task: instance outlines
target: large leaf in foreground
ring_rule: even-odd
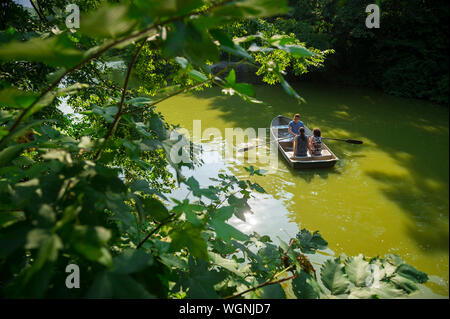
[[[69,68],[74,66],[82,61],[84,56],[84,52],[78,50],[64,33],[60,35],[45,39],[35,38],[25,42],[14,41],[0,46],[0,60],[7,61],[16,60],[22,60],[40,62],[53,66],[59,66]]]
[[[286,299],[286,295],[281,285],[279,284],[272,284],[274,285],[269,285],[262,288],[261,291],[261,298],[266,299]]]
[[[345,271],[349,279],[355,286],[362,287],[366,286],[366,281],[371,274],[369,263],[365,261],[362,255],[355,257],[350,257],[346,259],[345,264]]]
[[[87,298],[99,298],[103,299],[108,298],[117,298],[121,299],[130,298],[134,299],[151,298],[155,297],[148,293],[142,285],[129,276],[127,275],[108,272],[101,272],[96,277],[87,295]]]
[[[344,270],[344,266],[341,262],[339,257],[335,259],[330,259],[326,261],[323,265],[321,269],[321,279],[324,286],[330,290],[331,294],[336,295],[342,294],[346,292],[350,284],[350,283],[345,274]]]
[[[175,230],[172,234],[172,241],[170,245],[170,251],[173,252],[179,251],[183,248],[187,248],[192,255],[196,257],[208,260],[207,245],[206,241],[202,236],[200,230],[189,224],[185,224],[183,228]]]
[[[95,261],[107,266],[111,265],[112,261],[112,258],[110,254],[105,245],[110,238],[111,234],[110,230],[99,226],[95,227],[91,226],[79,225],[74,228],[72,235],[72,244],[74,249],[79,253],[85,257],[90,260]]]
[[[119,274],[129,274],[137,272],[142,270],[151,265],[152,265],[153,261],[152,255],[147,253],[142,250],[130,249],[126,249],[118,256],[114,257],[113,261],[113,265],[114,273]]]
[[[224,240],[224,241],[229,242],[231,241],[231,238],[235,238],[235,239],[240,241],[244,241],[248,239],[248,236],[244,234],[240,231],[234,227],[219,219],[211,219],[210,224],[215,230],[217,234],[217,236]]]
[[[301,271],[297,277],[292,280],[292,287],[295,294],[297,298],[302,299],[316,299],[320,298],[321,291],[319,286],[315,279],[307,273],[305,271]]]

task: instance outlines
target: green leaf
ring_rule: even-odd
[[[188,74],[189,74],[190,77],[199,82],[203,82],[207,81],[207,77],[202,73],[196,70],[190,70]]]
[[[297,298],[302,299],[316,299],[320,298],[321,292],[320,287],[315,279],[309,274],[302,270],[298,276],[292,280],[292,285],[293,291]]]
[[[203,224],[201,219],[199,219],[196,213],[196,212],[200,212],[204,210],[204,206],[192,204],[189,203],[189,200],[185,199],[184,198],[183,202],[179,202],[177,203],[179,204],[172,208],[172,209],[175,213],[180,214],[184,213],[186,217],[187,220],[192,224],[197,227],[199,227]]]
[[[105,118],[105,120],[109,123],[113,123],[115,117],[118,111],[118,107],[117,106],[103,107],[94,106],[92,110],[93,112],[94,113],[99,115]]]
[[[285,35],[276,34],[269,39],[267,39],[270,44],[276,46],[281,45],[285,45],[291,43],[296,43],[297,41],[298,40],[294,37],[292,37]]]
[[[136,130],[143,136],[147,138],[153,139],[153,135],[147,130],[147,128],[144,123],[140,122],[135,122],[133,123]]]
[[[175,15],[179,16],[187,13],[202,6],[204,1],[200,0],[163,0],[165,1],[157,0],[137,0],[132,2],[138,9],[146,14],[151,17],[157,18],[171,17]]]
[[[199,183],[195,178],[191,176],[185,181],[184,182],[192,192],[194,196],[199,197],[204,196],[212,200],[217,200],[218,198],[216,194],[215,193],[215,189],[213,188],[201,188]]]
[[[371,275],[371,272],[369,264],[366,260],[365,262],[363,255],[359,254],[358,257],[350,257],[345,260],[345,273],[347,274],[348,278],[355,286],[360,287],[365,287],[367,278]]]
[[[226,278],[226,274],[222,271],[220,272],[212,269],[208,269],[208,265],[205,261],[201,260],[197,260],[197,263],[194,262],[193,258],[189,258],[189,262],[188,264],[190,272],[187,281],[183,286],[185,286],[189,288],[187,295],[188,298],[204,299],[219,298],[219,297],[214,288],[216,284],[222,281]]]
[[[248,184],[252,190],[255,190],[260,193],[267,193],[264,188],[257,183],[252,183],[249,181],[247,181]]]
[[[404,292],[401,290],[395,288],[392,284],[385,282],[381,281],[377,287],[372,288],[372,292],[376,293],[377,298],[391,299],[395,298],[402,297],[404,296]]]
[[[245,278],[245,273],[239,270],[239,263],[238,263],[233,259],[228,259],[224,258],[218,254],[217,254],[213,252],[209,252],[209,256],[212,263],[229,271],[238,276],[238,277]]]
[[[103,6],[96,10],[86,15],[81,17],[80,28],[81,32],[86,35],[98,38],[116,38],[129,32],[137,25],[137,21],[129,18],[128,14],[130,8],[126,5],[109,5],[107,6]]]
[[[185,23],[181,21],[176,21],[174,24],[175,28],[168,34],[167,39],[164,44],[164,53],[166,56],[181,55],[185,56],[196,65],[205,66],[205,61],[210,61],[214,62],[218,61],[219,51],[209,35],[204,28],[200,28],[191,22]]]
[[[162,222],[166,221],[170,216],[169,212],[165,206],[165,205],[155,198],[147,198],[143,200],[143,206],[144,210],[147,215],[152,217],[155,220],[161,223]]]
[[[337,295],[346,293],[348,289],[350,283],[346,277],[344,270],[344,265],[341,263],[340,258],[336,258],[335,260],[329,259],[322,265],[321,270],[321,279],[324,286],[330,290],[332,295]]]
[[[5,228],[2,228],[0,234],[0,257],[5,258],[15,251],[19,249],[24,247],[27,241],[27,235],[29,231],[30,233],[31,227],[27,223],[23,222],[17,222]]]
[[[274,284],[266,286],[261,289],[261,298],[264,299],[286,299],[286,296],[284,291],[282,287],[279,283],[275,284]]]
[[[8,292],[8,295],[14,296],[16,298],[20,297],[23,298],[42,298],[47,290],[49,289],[49,283],[53,273],[53,269],[58,257],[59,250],[63,248],[63,243],[57,234],[52,234],[43,240],[42,241],[37,256],[33,263],[22,272],[20,274],[9,288],[13,290]]]
[[[175,57],[176,62],[183,68],[181,69],[186,69],[188,67],[189,63],[189,62],[186,58],[182,57]]]
[[[152,101],[150,98],[146,97],[137,97],[129,100],[125,101],[126,104],[130,104],[137,107],[152,103]]]
[[[243,95],[249,96],[253,96],[256,94],[255,93],[251,84],[245,83],[236,83],[236,76],[235,71],[233,68],[229,73],[225,79],[227,83],[231,86],[233,90]]]
[[[255,167],[252,165],[249,166],[251,167],[244,167],[244,168],[248,173],[249,171],[249,175],[252,176],[254,175],[263,176],[267,171],[263,169],[259,169],[255,170]]]
[[[49,230],[45,229],[36,228],[29,231],[27,235],[25,249],[36,249],[42,246],[51,236],[51,234]]]
[[[15,158],[22,153],[23,149],[27,146],[26,145],[20,144],[15,144],[17,145],[12,145],[4,149],[0,152],[0,167],[2,167],[6,166]]]
[[[113,213],[112,219],[120,223],[122,230],[127,231],[135,227],[136,221],[135,216],[132,212],[130,207],[124,203],[124,199],[122,197],[120,193],[111,192],[110,190],[105,193],[105,202],[107,206]]]
[[[214,215],[214,219],[225,221],[231,218],[234,212],[234,208],[231,206],[223,206],[221,207],[215,211]]]
[[[306,229],[302,229],[296,236],[299,241],[300,249],[301,249],[303,253],[313,253],[317,250],[323,250],[327,248],[328,244],[317,231],[313,233],[310,232]]]
[[[306,102],[305,101],[290,85],[283,77],[280,77],[280,81],[283,88],[287,94],[302,102]]]
[[[222,31],[218,29],[213,29],[209,31],[212,36],[217,40],[218,40],[221,46],[221,49],[236,56],[244,57],[252,61],[254,60],[252,56],[246,52],[243,48],[236,43],[232,41],[230,37],[225,33]]]
[[[74,249],[79,253],[85,257],[90,260],[95,261],[106,266],[110,266],[112,263],[112,258],[108,250],[104,247],[107,242],[110,238],[111,234],[110,230],[99,226],[95,226],[76,225],[74,228],[71,241]]]
[[[231,87],[237,91],[242,94],[247,96],[254,97],[255,95],[255,93],[251,84],[245,83],[236,83]]]
[[[219,219],[211,219],[210,224],[215,230],[217,234],[217,236],[227,242],[231,242],[231,238],[235,238],[235,239],[240,241],[244,241],[249,239],[247,235],[244,234],[234,227]]]
[[[113,262],[113,267],[112,271],[117,274],[129,274],[133,273],[138,272],[152,265],[153,261],[152,255],[148,254],[142,250],[130,249],[125,249],[119,256],[114,257]]]
[[[401,290],[395,288],[392,284],[385,282],[380,282],[378,286],[376,287],[365,288],[357,287],[352,288],[348,297],[350,299],[392,299],[401,297],[405,297],[405,293]]]
[[[162,254],[159,256],[163,264],[164,264],[169,267],[173,267],[184,271],[188,271],[188,267],[187,263],[184,258],[182,258],[179,256],[171,254]]]
[[[386,254],[385,257],[386,261],[395,266],[398,266],[405,263],[404,262],[398,255],[392,254]]]
[[[26,219],[25,218],[25,216],[23,212],[19,211],[12,211],[8,212],[6,211],[2,211],[0,214],[0,228],[3,228],[14,223],[15,222]]]
[[[396,274],[388,280],[395,285],[397,287],[405,291],[409,294],[418,290],[419,288],[416,282],[406,277],[404,277],[398,274]]]
[[[274,268],[278,267],[281,261],[280,253],[278,247],[272,244],[268,243],[266,243],[266,245],[262,248],[258,250],[257,254],[260,258],[260,263],[265,267]],[[286,247],[287,249],[287,244]]]
[[[400,264],[397,269],[395,273],[412,281],[423,284],[427,282],[428,280],[428,275],[416,269],[412,266],[407,264]]]
[[[247,202],[247,198],[243,197],[244,198],[239,198],[233,195],[228,198],[228,204],[234,208],[234,214],[235,216],[243,221],[247,221],[245,220],[245,216],[244,214],[248,212],[251,212],[251,209]]]
[[[297,45],[278,45],[277,47],[297,58],[309,57],[314,55],[315,54],[304,47]]]
[[[0,46],[0,60],[7,61],[18,61],[22,60],[40,62],[53,66],[70,68],[81,62],[84,57],[84,53],[78,50],[64,32],[63,34],[46,39],[34,38],[25,42],[14,41]]]
[[[15,88],[6,88],[0,91],[0,106],[5,107],[13,108],[17,108],[21,109],[26,108],[32,104],[38,97],[39,95],[35,93],[19,90]]]
[[[103,299],[108,298],[129,299],[133,299],[154,298],[143,286],[128,275],[119,274],[108,272],[101,272],[96,277],[87,295],[87,298],[99,298]]]
[[[180,251],[181,249],[186,247],[193,256],[204,259],[204,260],[208,260],[207,245],[205,239],[202,237],[200,229],[196,228],[189,224],[185,224],[182,228],[175,229],[172,235],[172,241],[170,247],[170,251],[173,252]]]
[[[5,142],[15,138],[15,137],[25,135],[28,130],[33,127],[45,122],[48,123],[52,122],[56,122],[56,120],[52,120],[50,119],[48,120],[37,120],[27,124],[20,126],[13,131],[9,136],[5,137]],[[28,115],[24,117],[24,119],[31,115],[31,113],[28,113]]]
[[[235,71],[233,68],[229,73],[225,79],[227,83],[231,85],[232,87],[236,82],[236,78]]]
[[[161,193],[156,190],[151,188],[149,182],[145,180],[135,180],[129,184],[129,186],[132,192],[141,192],[148,195],[157,195],[163,199],[167,201],[167,197]]]
[[[273,0],[246,0],[235,3],[236,7],[242,10],[243,14],[248,18],[253,17],[267,17],[275,15],[284,14],[288,13],[288,2],[285,0],[271,1]]]
[[[155,115],[153,115],[150,119],[148,127],[158,135],[159,140],[163,140],[167,139],[168,136],[167,131],[164,125],[164,123],[159,116]]]
[[[151,189],[148,181],[142,180],[135,180],[129,184],[129,186],[132,192],[138,192],[136,191],[142,192],[146,194],[153,194],[153,190]]]

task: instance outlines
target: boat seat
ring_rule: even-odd
[[[308,156],[300,157],[295,157],[295,160],[299,160],[300,161],[305,160],[303,161],[316,160],[328,160],[333,158],[333,156],[330,151],[324,149],[324,150],[321,151],[321,155],[319,156],[312,156],[308,150],[307,155]],[[293,156],[293,152],[291,151],[285,153],[289,156],[287,157],[291,158]]]
[[[288,125],[287,124],[285,125],[273,125],[272,128],[281,130],[282,129],[286,129],[286,130],[288,129]]]

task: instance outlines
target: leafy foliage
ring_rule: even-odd
[[[293,34],[310,45],[320,49],[335,48],[336,54],[330,56],[325,66],[324,72],[316,73],[315,77],[323,81],[328,80],[349,85],[359,85],[378,88],[389,94],[424,99],[443,104],[448,104],[449,71],[448,46],[448,30],[441,27],[446,23],[450,8],[447,2],[435,1],[425,2],[418,0],[407,1],[397,0],[381,0],[377,1],[355,0],[319,0],[297,1],[289,1],[292,7],[291,16],[277,19],[273,22],[279,30]],[[364,22],[367,16],[365,10],[366,6],[376,2],[380,8],[380,29],[367,29]]]

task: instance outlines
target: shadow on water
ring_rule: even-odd
[[[408,227],[408,232],[410,236],[416,240],[420,249],[427,251],[448,252],[449,248],[449,235],[448,231],[449,227],[448,220],[449,216],[448,205],[448,201],[440,195],[443,190],[437,192],[434,186],[427,184],[426,180],[405,181],[404,177],[373,171],[367,175],[384,184],[386,186],[381,190],[385,196],[402,207],[404,211],[408,212],[412,222]]]
[[[209,108],[221,111],[219,116],[231,126],[245,128],[267,127],[275,116],[282,114],[290,117],[295,113],[300,113],[302,118],[309,127],[321,127],[324,136],[348,139],[360,139],[364,141],[364,145],[356,145],[340,142],[326,142],[341,160],[335,168],[325,170],[297,171],[290,169],[293,175],[298,176],[309,183],[317,176],[325,179],[331,174],[340,174],[341,167],[353,159],[366,157],[366,153],[373,151],[382,152],[391,158],[395,163],[406,171],[406,175],[396,175],[384,170],[385,163],[380,163],[378,168],[375,158],[371,169],[365,171],[366,176],[381,184],[383,195],[398,206],[410,218],[413,226],[409,226],[409,234],[421,249],[429,252],[448,250],[448,182],[449,178],[448,163],[448,108],[421,101],[398,98],[366,90],[331,88],[327,85],[325,93],[312,84],[298,84],[297,91],[307,100],[307,104],[299,105],[278,88],[255,86],[256,97],[264,101],[267,105],[245,103],[237,96],[222,96],[217,88],[194,93],[196,97],[210,99]]]
[[[335,168],[310,169],[295,170],[286,164],[287,169],[289,169],[292,175],[300,178],[304,180],[308,184],[316,178],[316,176],[322,179],[326,179],[331,175],[340,175],[341,173]]]

